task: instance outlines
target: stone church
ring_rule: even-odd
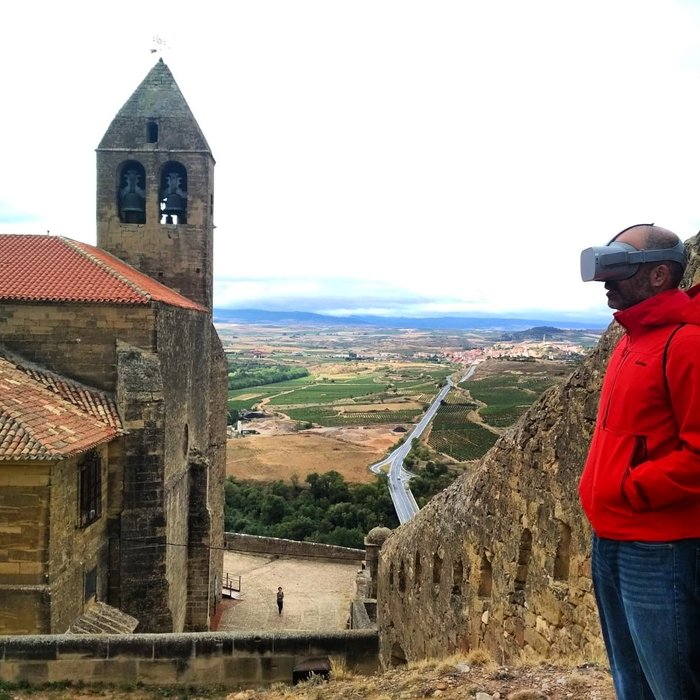
[[[0,235],[0,633],[66,633],[97,604],[135,617],[138,632],[206,631],[220,594],[223,554],[223,484],[225,467],[226,367],[222,346],[212,323],[214,179],[214,156],[170,71],[160,59],[116,115],[97,148],[97,246],[49,235]]]

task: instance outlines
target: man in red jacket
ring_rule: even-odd
[[[603,281],[615,319],[626,330],[611,356],[603,383],[594,435],[579,487],[580,501],[593,529],[592,574],[603,634],[617,694],[621,700],[700,700],[700,294],[700,285],[686,292],[678,288],[686,262],[684,245],[674,233],[651,224],[631,226],[614,237],[606,246],[586,249],[580,256],[583,281]]]

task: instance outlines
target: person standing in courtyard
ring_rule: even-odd
[[[686,263],[685,247],[675,233],[649,223],[624,229],[605,246],[585,249],[581,255],[581,274],[584,281],[604,281],[609,305],[625,331],[612,354],[604,377],[595,429],[579,486],[580,501],[592,528],[592,577],[605,645],[619,700],[700,700],[700,284],[686,292],[678,289]]]
[[[281,616],[283,608],[284,602],[284,593],[281,585],[277,590],[276,598],[278,610],[278,614]]]

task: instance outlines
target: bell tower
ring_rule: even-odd
[[[208,144],[169,69],[161,58],[113,119],[97,149],[97,245],[151,277],[211,310],[213,289],[213,253],[214,159]]]

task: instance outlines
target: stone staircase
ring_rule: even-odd
[[[140,623],[137,619],[121,611],[102,602],[95,601],[72,623],[66,633],[71,634],[132,634]]]

